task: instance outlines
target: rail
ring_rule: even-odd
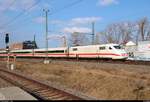
[[[98,99],[87,96],[82,93],[68,89],[62,89],[62,88],[55,85],[50,84],[36,80],[28,77],[24,75],[20,74],[16,72],[13,72],[9,70],[0,68],[0,77],[16,86],[17,86],[29,93],[35,97],[39,100],[96,100]]]
[[[141,65],[150,66],[150,61],[142,61],[138,60],[140,61],[130,60],[119,60],[105,59],[89,59],[91,58],[87,59],[80,59],[82,58],[78,59],[75,59],[71,58],[73,59],[69,58],[49,58],[49,60],[56,61],[54,60],[59,61],[66,61],[70,62],[68,61],[79,62],[86,62],[90,63],[88,62],[97,63],[105,63],[120,64],[135,65]],[[25,62],[23,61],[28,62],[38,62],[36,63],[41,62],[43,62],[43,59],[41,58],[18,58],[17,61],[19,61],[23,62],[21,61]]]

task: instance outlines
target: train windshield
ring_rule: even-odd
[[[120,46],[114,46],[115,49],[122,49],[122,47]]]

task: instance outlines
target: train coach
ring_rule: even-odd
[[[120,45],[116,44],[106,44],[102,45],[95,45],[85,46],[71,47],[69,50],[69,56],[72,57],[87,58],[100,58],[115,59],[126,59],[128,58],[128,54],[126,53],[124,49],[122,49]]]
[[[32,50],[34,49],[24,50],[13,50],[10,52],[10,56],[12,56],[16,55],[18,57],[46,57],[44,56],[48,55],[48,57],[53,58],[60,58],[58,57],[63,58],[97,58],[101,59],[100,58],[104,59],[108,58],[106,59],[126,59],[128,58],[128,54],[125,52],[126,51],[119,46],[121,45],[115,44],[106,44],[102,45],[95,45],[81,46],[71,47],[67,48],[69,47],[55,48],[49,48],[47,53],[46,49],[38,49]],[[3,57],[7,56],[6,51],[0,51],[0,56]]]

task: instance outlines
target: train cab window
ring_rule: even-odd
[[[114,46],[115,49],[122,49],[121,46]]]
[[[101,47],[98,49],[103,50],[107,49],[105,48],[107,47]]]
[[[73,48],[73,51],[77,51],[78,49],[77,48]]]

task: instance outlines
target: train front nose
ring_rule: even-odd
[[[126,53],[122,53],[121,56],[126,57],[128,57],[128,54]]]
[[[123,59],[125,59],[129,57],[128,53],[124,50],[120,50],[120,54]]]

